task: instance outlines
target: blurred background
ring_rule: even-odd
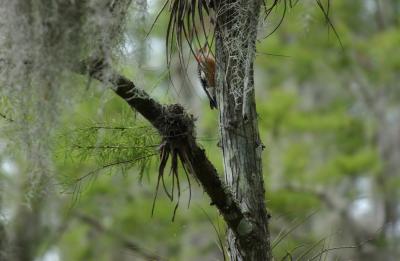
[[[272,215],[270,225],[275,260],[345,260],[399,260],[400,256],[400,20],[400,0],[352,0],[322,1],[330,18],[330,23],[315,1],[303,0],[290,8],[289,1],[283,2],[260,27],[255,66],[257,107],[262,140],[266,148],[263,155],[267,207]],[[105,86],[77,75],[63,80],[78,86],[76,96],[59,115],[60,122],[46,145],[51,149],[45,160],[48,173],[53,176],[37,191],[38,180],[32,178],[29,162],[36,159],[23,156],[24,147],[13,142],[13,132],[6,118],[0,120],[2,135],[0,142],[0,233],[0,247],[3,253],[15,251],[18,260],[56,261],[63,260],[153,260],[159,256],[167,260],[224,260],[220,239],[224,240],[225,230],[224,222],[196,182],[191,182],[192,197],[188,209],[189,185],[182,174],[182,193],[175,217],[172,223],[177,199],[171,202],[161,188],[158,194],[153,217],[151,213],[158,173],[156,150],[160,138],[139,116],[135,116],[124,102]],[[183,64],[175,53],[167,69],[165,51],[166,14],[161,15],[151,33],[147,35],[151,25],[162,6],[162,0],[136,0],[131,4],[120,54],[116,69],[164,103],[181,102],[196,118],[198,142],[203,146],[222,176],[223,171],[221,152],[218,146],[218,114],[210,109],[197,77],[196,65],[187,48]],[[269,35],[279,23],[284,12],[286,17],[275,33]],[[111,164],[136,158],[127,164]]]

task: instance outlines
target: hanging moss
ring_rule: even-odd
[[[51,132],[57,124],[61,108],[68,109],[71,100],[82,86],[77,86],[75,81],[71,81],[72,73],[68,70],[81,60],[94,55],[110,60],[117,54],[123,39],[124,20],[131,0],[14,0],[0,2],[0,94],[1,100],[0,111],[12,120],[10,124],[14,125],[13,140],[29,163],[26,167],[26,171],[29,175],[31,187],[38,192],[44,191],[42,184],[46,184],[45,180],[50,177],[51,167],[49,153]]]

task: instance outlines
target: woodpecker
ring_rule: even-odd
[[[201,84],[210,101],[210,108],[212,109],[217,108],[216,94],[215,85],[215,75],[216,65],[215,60],[211,53],[205,47],[198,50],[196,54],[196,60],[198,64],[198,72]]]

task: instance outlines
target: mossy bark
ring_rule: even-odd
[[[271,252],[267,213],[265,205],[265,195],[261,157],[263,146],[259,136],[254,89],[254,76],[253,65],[255,54],[255,46],[261,1],[255,0],[240,0],[234,1],[228,0],[222,2],[217,11],[216,38],[217,79],[218,97],[220,114],[219,121],[226,182],[232,189],[250,223],[239,224],[238,233],[234,233],[230,228],[228,234],[228,248],[231,260],[271,260]],[[246,241],[242,237],[247,237]]]

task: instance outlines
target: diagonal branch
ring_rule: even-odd
[[[239,240],[239,244],[248,245],[255,240],[259,240],[257,230],[257,226],[241,208],[230,190],[223,183],[219,177],[215,168],[206,156],[205,151],[196,142],[194,131],[194,120],[192,116],[187,114],[182,106],[178,104],[167,105],[163,105],[154,100],[144,91],[136,87],[134,83],[117,73],[102,59],[91,59],[79,65],[80,68],[77,72],[81,74],[88,74],[92,77],[104,83],[111,83],[116,94],[122,98],[134,109],[138,112],[156,128],[163,137],[174,136],[178,136],[177,141],[179,145],[186,153],[185,161],[190,166],[183,166],[189,168],[189,172],[195,176],[211,199],[211,204],[216,206],[222,215],[227,224],[234,232]],[[175,130],[171,130],[171,120],[175,122],[174,126],[180,126],[181,131],[178,135]]]

